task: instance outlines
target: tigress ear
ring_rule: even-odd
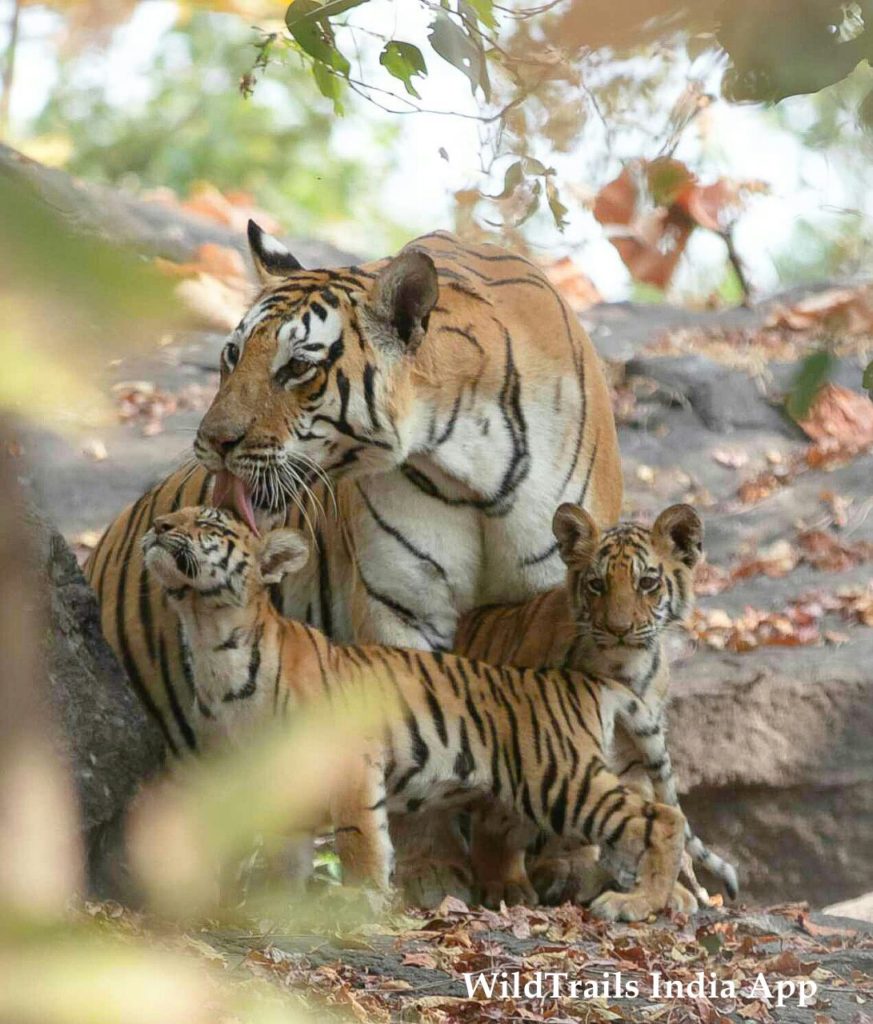
[[[680,561],[690,568],[694,567],[701,558],[704,528],[702,522],[697,512],[689,504],[675,504],[664,510],[657,518],[652,528],[652,541],[655,548],[659,553]]]
[[[305,538],[299,531],[291,529],[277,529],[268,533],[263,540],[259,556],[259,562],[262,579],[266,583],[278,583],[287,574],[299,571],[309,559],[309,546]]]
[[[387,325],[393,338],[387,340],[399,339],[404,351],[411,353],[419,346],[427,329],[428,318],[438,299],[438,282],[436,268],[430,256],[418,249],[405,249],[380,272],[373,288],[369,306],[381,323]]]
[[[301,264],[279,240],[264,231],[253,220],[249,220],[247,232],[252,259],[259,278],[264,284],[273,283],[288,276],[292,272],[303,269]]]
[[[585,564],[591,559],[599,538],[599,529],[590,514],[580,506],[568,503],[562,503],[553,516],[552,529],[558,544],[558,549],[561,559],[569,566],[578,567]]]

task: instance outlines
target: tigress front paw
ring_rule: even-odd
[[[588,905],[608,886],[613,885],[614,877],[598,860],[598,847],[584,846],[564,856],[530,857],[528,869],[532,882],[541,902],[546,905],[557,905],[567,901],[580,905]],[[627,885],[634,884],[635,878],[631,877],[626,880]]]
[[[433,909],[447,896],[453,896],[469,904],[473,901],[473,881],[470,866],[461,862],[413,859],[402,862],[397,866],[395,882],[407,903],[426,909]]]
[[[670,898],[668,902],[668,907],[672,910],[687,914],[694,914],[699,908],[698,901],[692,893],[684,886],[680,883],[676,882],[673,887]]]
[[[498,909],[502,901],[508,906],[521,905],[531,907],[537,906],[539,902],[537,892],[528,880],[524,879],[501,880],[481,884],[481,901],[484,906],[494,909]]]
[[[629,893],[614,891],[609,891],[601,894],[590,904],[590,910],[595,916],[612,921],[641,921],[658,912],[662,908],[654,906],[650,897],[644,893],[637,891]]]

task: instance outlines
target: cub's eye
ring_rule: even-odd
[[[275,378],[276,382],[281,386],[294,381],[302,377],[310,371],[314,364],[306,360],[295,357],[291,359],[282,366],[276,371]]]
[[[222,361],[228,370],[232,371],[238,363],[240,354],[238,345],[233,342],[228,342],[225,346],[222,353]]]
[[[603,580],[598,578],[590,578],[587,582],[587,587],[590,592],[597,595],[605,594],[606,586]]]
[[[660,583],[660,577],[653,574],[646,574],[639,579],[639,589],[644,592],[650,592],[656,589]]]

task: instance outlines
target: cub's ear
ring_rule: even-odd
[[[262,579],[266,583],[278,583],[287,574],[299,571],[309,559],[309,546],[305,538],[299,531],[291,529],[277,529],[268,533],[263,540],[259,557],[259,562]]]
[[[689,504],[675,504],[664,510],[657,518],[652,528],[652,539],[654,548],[664,555],[680,561],[690,568],[694,567],[702,556],[703,524],[698,514]]]
[[[253,220],[249,220],[247,232],[251,255],[259,278],[265,284],[273,283],[286,277],[292,272],[303,269],[301,265],[283,244],[273,236],[265,232]]]
[[[587,563],[591,558],[600,536],[599,529],[590,514],[580,506],[564,502],[557,510],[553,518],[552,529],[558,544],[558,549],[561,559],[569,566],[578,567]]]
[[[404,351],[412,353],[420,344],[427,329],[428,318],[438,299],[438,284],[436,268],[431,257],[419,249],[405,249],[380,272],[371,293],[370,308],[380,322],[388,327],[395,344],[398,338]]]

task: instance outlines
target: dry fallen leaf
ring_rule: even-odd
[[[873,443],[873,403],[867,396],[830,382],[819,391],[806,418],[797,423],[814,442],[834,442],[845,447],[860,449]]]
[[[105,461],[108,457],[108,452],[105,443],[98,439],[93,439],[86,442],[83,446],[82,451],[85,456],[96,462]]]
[[[766,327],[787,328],[794,331],[806,331],[816,328],[825,327],[838,333],[853,335],[873,332],[873,312],[867,288],[833,288],[806,297],[789,307],[776,305],[765,323]]]
[[[547,276],[575,312],[581,312],[603,301],[600,293],[592,281],[576,264],[570,257],[565,257],[544,268]]]
[[[749,457],[747,452],[741,450],[715,449],[712,453],[712,458],[719,464],[728,468],[739,469],[746,465],[749,461]]]

